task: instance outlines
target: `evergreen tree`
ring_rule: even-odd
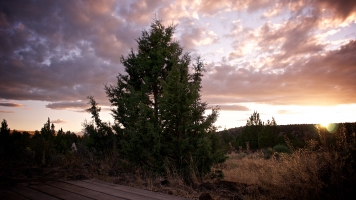
[[[2,122],[1,121],[0,138],[0,157],[1,155],[3,156],[8,155],[10,146],[9,147],[10,133],[10,128],[8,128],[8,125],[6,120],[4,118]]]
[[[265,148],[272,147],[278,144],[277,137],[278,139],[278,133],[279,133],[276,121],[275,120],[273,116],[272,119],[273,120],[267,120],[267,122],[263,128],[263,129],[258,135],[258,148]]]
[[[193,66],[193,73],[188,73],[191,65],[191,57],[187,54],[183,54],[183,50],[176,41],[172,40],[175,26],[164,27],[160,20],[155,20],[151,25],[150,31],[143,31],[141,37],[137,39],[138,47],[137,53],[133,51],[125,58],[121,58],[127,75],[119,74],[116,85],[105,86],[106,92],[113,107],[112,114],[115,120],[115,131],[120,136],[121,155],[129,161],[137,165],[154,171],[163,172],[168,165],[174,165],[182,172],[186,172],[190,166],[195,165],[196,172],[203,174],[208,172],[213,164],[224,160],[225,156],[216,150],[212,138],[212,134],[215,130],[214,123],[218,114],[217,109],[213,109],[211,114],[206,116],[204,114],[207,104],[200,99],[201,81],[204,66],[199,58]]]
[[[89,147],[94,148],[96,153],[99,154],[104,154],[106,155],[111,154],[116,155],[116,140],[115,135],[110,124],[102,121],[100,118],[99,114],[101,110],[101,109],[96,102],[94,97],[90,96],[88,97],[89,101],[88,104],[92,105],[91,106],[90,108],[86,110],[87,112],[91,113],[95,123],[89,123],[85,122],[84,125],[85,135],[88,135],[90,139],[89,146]]]
[[[272,116],[272,120],[267,120],[267,121],[266,125],[260,118],[260,114],[256,111],[254,111],[247,121],[246,125],[243,130],[241,134],[236,137],[236,141],[235,146],[237,148],[240,146],[246,148],[246,144],[249,143],[250,148],[253,149],[272,147],[278,143],[277,141],[278,135],[278,129],[277,124],[274,118]]]
[[[262,126],[263,124],[262,119],[261,121],[260,116],[258,112],[256,111],[253,112],[253,113],[247,121],[246,126]]]
[[[53,140],[53,139],[55,135],[54,125],[52,123],[53,130],[51,127],[50,119],[49,117],[47,121],[44,125],[41,130],[41,134],[45,140],[49,141]]]
[[[257,149],[258,147],[258,137],[259,133],[263,130],[263,123],[258,112],[256,111],[253,112],[253,113],[247,121],[246,125],[243,131],[242,140],[243,143],[247,143],[248,142],[251,149]],[[245,146],[245,145],[246,144],[242,145]]]

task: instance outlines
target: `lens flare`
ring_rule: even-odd
[[[319,125],[322,127],[327,128],[328,127],[330,123],[320,123]]]
[[[335,133],[335,132],[338,128],[338,124],[336,123],[321,123],[320,126],[325,128],[329,133]]]

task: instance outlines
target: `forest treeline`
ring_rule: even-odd
[[[243,150],[247,149],[254,150],[259,150],[271,148],[282,148],[286,152],[291,152],[292,149],[298,149],[306,147],[311,140],[318,141],[320,144],[321,140],[331,147],[336,145],[338,135],[339,136],[345,134],[345,136],[350,137],[355,134],[356,128],[356,123],[331,123],[326,127],[316,124],[300,124],[278,125],[274,118],[264,123],[260,118],[259,114],[256,110],[247,121],[246,125],[241,127],[222,130],[216,133],[220,139],[225,152]]]
[[[47,121],[43,126],[40,131],[36,130],[33,134],[25,131],[21,132],[15,130],[11,130],[5,119],[1,122],[0,141],[0,158],[5,161],[24,161],[41,166],[54,164],[58,155],[63,155],[72,154],[71,146],[74,142],[81,153],[90,153],[94,157],[119,156],[120,149],[120,142],[117,134],[107,134],[107,131],[100,130],[96,127],[94,122],[84,122],[85,132],[82,136],[69,131],[63,131],[62,128],[56,131],[53,122],[51,125],[49,117]],[[325,144],[331,148],[335,147],[337,140],[340,135],[344,135],[345,139],[351,142],[356,129],[356,123],[335,123],[329,125],[332,129],[315,124],[302,124],[278,125],[274,119],[265,123],[262,122],[257,112],[254,112],[248,120],[246,126],[218,131],[211,135],[216,145],[216,150],[225,154],[233,151],[250,150],[261,150],[271,148],[284,146],[283,152],[291,152],[292,148],[294,150],[303,148],[307,146],[309,141],[314,140],[321,144]]]
[[[11,130],[5,118],[1,123],[0,140],[0,156],[3,161],[8,162],[18,162],[16,161],[42,166],[54,163],[56,159],[54,158],[58,155],[66,155],[71,151],[71,147],[72,143],[83,143],[85,140],[83,136],[76,135],[75,133],[68,131],[64,132],[61,127],[57,132],[53,123],[51,125],[49,117],[48,120],[43,126],[40,131],[36,130],[32,135],[28,131],[20,132],[15,130]]]

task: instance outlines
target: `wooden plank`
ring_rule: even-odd
[[[0,199],[7,200],[27,200],[29,199],[16,193],[10,190],[0,190]]]
[[[58,198],[54,197],[44,193],[28,187],[24,186],[14,186],[16,187],[11,187],[10,190],[28,198],[28,199],[37,200],[58,200]]]
[[[50,183],[49,185],[65,190],[69,191],[73,193],[78,194],[95,199],[115,200],[127,200],[124,198],[116,197],[109,194],[102,193],[97,191],[91,190],[87,188],[81,187],[63,182],[56,182],[54,183]]]
[[[103,185],[94,184],[89,182],[79,181],[66,181],[67,183],[93,190],[108,194],[118,197],[127,199],[144,200],[154,200],[154,198],[148,197],[140,194],[136,194],[131,192],[124,191],[116,189]]]
[[[186,200],[186,198],[176,196],[172,195],[164,194],[146,190],[141,189],[127,186],[115,184],[99,180],[95,179],[91,179],[93,180],[83,180],[83,182],[91,183],[105,187],[109,187],[114,189],[131,193],[133,193],[159,200],[164,200],[168,199],[175,200]]]
[[[89,198],[75,193],[69,192],[69,191],[54,187],[49,185],[43,184],[44,185],[29,186],[32,188],[42,192],[56,197],[60,199],[70,200],[74,199],[79,200],[90,200],[93,198]]]

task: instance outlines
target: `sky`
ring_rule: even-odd
[[[200,0],[67,0],[58,1],[38,0],[2,0],[0,4],[0,120],[6,119],[11,129],[32,131],[41,129],[49,116],[57,131],[60,127],[66,131],[81,132],[84,121],[91,121],[91,115],[84,110],[89,107],[87,96],[93,96],[102,108],[101,117],[104,121],[113,121],[110,112],[110,104],[105,94],[104,85],[115,84],[117,75],[125,72],[120,60],[121,56],[126,57],[131,49],[137,49],[136,39],[140,36],[143,30],[147,30],[154,19],[160,19],[164,25],[177,25],[174,38],[194,58],[199,56],[204,60],[206,70],[202,84],[202,100],[207,102],[210,107],[220,105],[220,116],[215,124],[220,129],[244,126],[249,116],[255,111],[259,112],[263,122],[274,117],[278,124],[303,124],[339,122],[356,122],[356,1],[352,0]]]

